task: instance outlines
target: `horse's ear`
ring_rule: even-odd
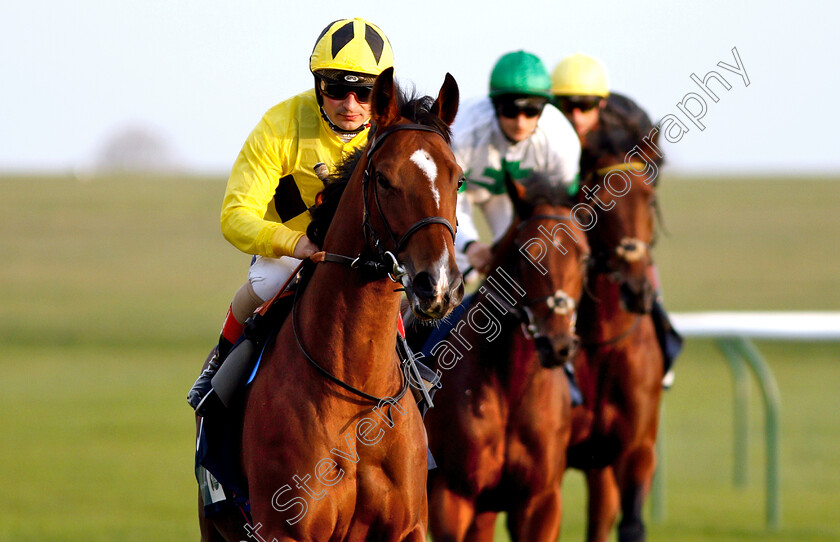
[[[399,117],[396,95],[396,86],[394,82],[393,71],[393,67],[390,67],[379,74],[375,81],[372,93],[371,109],[372,113],[372,121],[380,130],[384,127],[394,123]]]
[[[514,180],[509,174],[505,174],[504,178],[507,192],[512,201],[516,216],[523,219],[529,217],[532,210],[531,206],[525,200],[526,188],[520,183]]]
[[[436,99],[431,108],[431,112],[436,115],[448,125],[451,125],[455,119],[459,105],[459,89],[457,83],[451,74],[447,73],[443,84]]]

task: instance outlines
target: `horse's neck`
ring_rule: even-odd
[[[598,342],[612,338],[623,332],[635,319],[637,315],[624,310],[621,301],[620,285],[612,280],[604,273],[591,274],[588,278],[589,285],[578,315],[579,321],[578,328],[583,334],[583,342]]]
[[[518,397],[530,381],[534,372],[539,366],[533,341],[524,337],[521,324],[509,315],[501,316],[496,303],[488,298],[488,294],[497,299],[501,296],[485,282],[485,292],[478,294],[477,302],[481,302],[485,310],[498,319],[501,329],[498,337],[492,342],[487,342],[485,337],[481,336],[479,340],[485,341],[481,346],[481,353],[477,360],[480,369],[497,381],[508,397]],[[519,275],[516,270],[516,258],[509,255],[499,260],[499,267],[516,280]],[[521,309],[525,299],[521,299],[515,306]]]
[[[398,286],[386,278],[374,280],[364,277],[361,271],[344,264],[322,263],[317,266],[302,298],[298,312],[300,325],[298,333],[308,353],[322,366],[338,378],[370,394],[386,394],[394,391],[388,379],[396,374],[395,351],[400,294],[395,292]],[[324,244],[325,251],[354,257],[361,253],[366,244],[359,219],[362,215],[361,192],[358,186],[349,185],[340,203]]]
[[[357,270],[344,265],[325,263],[318,266],[306,290],[298,311],[300,325],[298,333],[308,353],[322,366],[338,378],[368,393],[383,395],[395,391],[386,384],[389,376],[393,376],[399,295],[393,292],[397,286],[387,280],[366,281]],[[380,377],[385,379],[380,390],[376,387]]]

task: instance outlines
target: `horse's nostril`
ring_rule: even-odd
[[[564,339],[557,349],[556,352],[557,357],[564,362],[569,360],[575,356],[579,347],[580,341],[575,334]]]
[[[432,297],[434,294],[434,284],[430,273],[421,270],[415,277],[412,282],[412,286],[415,294],[421,297]]]
[[[464,283],[462,277],[459,275],[455,283],[450,291],[451,297],[455,301],[453,302],[457,304],[461,302],[463,298],[465,289]]]

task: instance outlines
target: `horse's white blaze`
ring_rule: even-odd
[[[417,165],[420,170],[425,174],[429,181],[436,204],[439,208],[440,195],[435,185],[435,181],[437,176],[437,166],[432,157],[426,150],[418,149],[410,156],[410,160]]]
[[[438,269],[438,278],[437,283],[435,286],[435,295],[438,296],[445,294],[449,287],[449,279],[448,275],[449,259],[448,251],[444,250],[442,256],[431,266]]]

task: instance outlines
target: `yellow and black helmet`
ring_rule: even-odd
[[[393,51],[387,38],[377,25],[360,18],[338,20],[329,24],[321,33],[316,42],[310,57],[310,71],[317,76],[353,84],[372,85],[377,75],[386,69],[393,66]]]

